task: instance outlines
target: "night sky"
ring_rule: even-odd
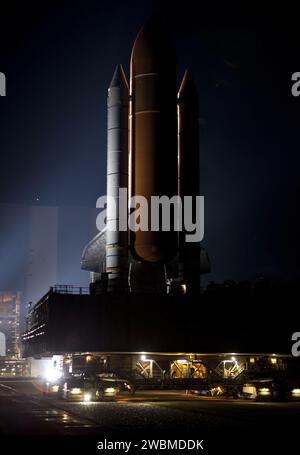
[[[96,199],[106,193],[106,103],[107,89],[116,63],[123,63],[128,77],[131,48],[139,28],[152,13],[159,13],[170,29],[176,46],[178,65],[178,85],[185,67],[189,67],[199,89],[201,150],[201,192],[205,197],[205,241],[212,263],[212,273],[205,279],[220,281],[227,279],[253,279],[262,274],[278,281],[300,279],[299,167],[300,140],[299,129],[300,99],[291,95],[291,74],[300,70],[299,45],[299,21],[294,11],[282,11],[273,6],[267,15],[260,9],[242,14],[204,11],[200,2],[184,1],[179,9],[175,3],[158,2],[88,1],[26,2],[1,4],[0,31],[0,71],[7,75],[7,97],[0,97],[0,204],[7,204],[95,207]],[[8,266],[2,252],[10,240],[13,244],[26,227],[13,225],[16,221],[9,208],[0,228],[0,273]],[[74,244],[82,237],[83,222],[74,223],[72,237]],[[19,261],[17,248],[13,248],[10,267]],[[79,263],[73,278],[76,285],[81,273]]]

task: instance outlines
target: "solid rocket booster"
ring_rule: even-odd
[[[140,31],[134,44],[131,57],[129,125],[130,181],[130,196],[140,195],[147,199],[149,209],[148,213],[149,227],[151,224],[151,215],[150,210],[151,196],[160,196],[164,195],[171,197],[177,194],[177,137],[176,92],[176,70],[175,53],[169,41],[158,23],[152,19]],[[153,262],[166,262],[175,256],[177,249],[177,232],[151,231],[130,232],[130,249],[134,258],[140,261]]]
[[[107,107],[107,221],[106,244],[106,271],[108,274],[108,291],[126,290],[128,278],[128,237],[127,230],[119,230],[119,187],[128,190],[128,105],[129,89],[125,74],[121,65],[117,65],[110,85],[108,90]],[[127,198],[126,201],[126,207],[121,207],[127,215]]]
[[[199,130],[198,121],[199,111],[197,90],[189,70],[186,70],[178,92],[178,126],[179,180],[179,194],[182,196],[187,195],[195,197],[200,195],[199,172]]]
[[[200,196],[200,185],[199,148],[199,132],[198,119],[199,115],[198,96],[197,89],[191,76],[190,72],[186,69],[178,94],[178,191],[183,201],[184,196],[193,196],[193,211],[195,214],[195,208],[196,196]],[[179,236],[179,271],[182,281],[186,284],[187,292],[198,292],[200,283],[199,281],[200,271],[200,252],[201,248],[199,243],[189,243],[185,241],[185,237],[186,233],[184,229]]]

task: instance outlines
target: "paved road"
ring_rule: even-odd
[[[42,396],[39,382],[26,380],[1,380],[0,389],[0,434],[5,435],[33,435],[90,436],[94,442],[108,438],[127,440],[139,440],[151,434],[164,439],[175,435],[179,438],[192,437],[207,438],[211,447],[215,442],[229,443],[237,448],[240,443],[240,436],[243,435],[242,441],[248,446],[263,437],[262,441],[267,448],[274,444],[287,448],[287,443],[297,434],[300,420],[300,403],[266,403],[237,400],[203,398],[176,392],[151,392],[137,393],[134,397],[124,396],[114,402],[84,403],[73,403]]]
[[[28,381],[6,382],[0,382],[0,434],[4,434],[11,435],[15,434],[22,435],[37,435],[35,434],[48,435],[52,434],[59,435],[86,434],[94,434],[98,433],[98,425],[94,422],[92,422],[83,417],[75,416],[56,406],[48,400],[43,399],[40,392],[34,387],[33,383]]]

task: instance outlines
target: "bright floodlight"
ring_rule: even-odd
[[[62,377],[62,373],[53,367],[49,367],[46,371],[45,373],[45,377],[48,382],[54,382]]]

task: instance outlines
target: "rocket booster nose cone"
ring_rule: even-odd
[[[123,68],[121,64],[118,64],[115,69],[109,88],[118,87],[123,87],[127,89],[128,91],[128,84]]]
[[[189,69],[186,69],[177,95],[178,99],[183,98],[189,97],[197,99],[198,95],[198,92],[196,86],[192,77]]]
[[[196,85],[193,79],[189,70],[187,69],[184,74],[177,96],[179,105],[180,104],[186,105],[189,110],[198,111],[199,107],[198,102],[198,93]]]
[[[175,65],[175,50],[169,37],[161,22],[155,17],[150,18],[140,30],[137,36],[132,50],[131,61],[132,65],[134,65],[135,73],[140,74],[152,72],[159,72],[162,67],[173,66]]]

